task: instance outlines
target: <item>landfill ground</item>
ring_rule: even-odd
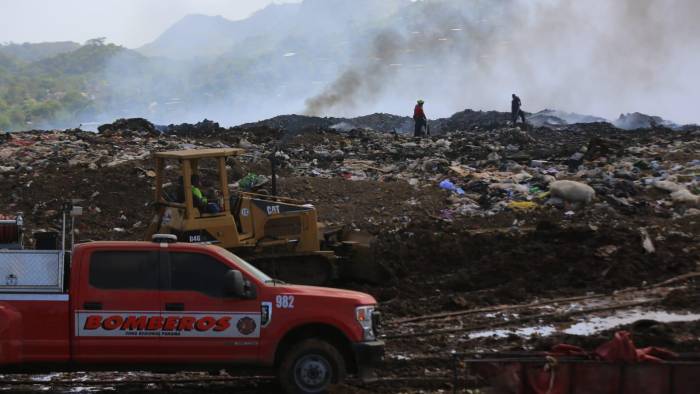
[[[247,153],[229,162],[231,189],[248,173],[270,176],[269,157],[275,149],[279,170],[278,193],[316,205],[321,223],[342,227],[373,236],[373,258],[393,272],[395,279],[382,285],[340,282],[335,285],[367,292],[379,299],[388,353],[373,382],[350,381],[336,392],[435,392],[452,390],[452,353],[546,350],[560,341],[593,349],[622,328],[631,331],[637,346],[662,346],[681,353],[700,352],[700,288],[697,283],[700,259],[700,127],[620,130],[605,122],[552,127],[512,126],[471,116],[442,125],[441,135],[418,139],[380,128],[393,119],[374,114],[375,130],[347,127],[331,128],[324,119],[293,117],[224,129],[211,122],[170,127],[164,135],[145,122],[123,122],[97,133],[76,130],[23,132],[0,136],[0,214],[23,212],[29,245],[32,232],[60,228],[60,206],[69,198],[85,209],[77,224],[79,240],[141,240],[152,215],[153,171],[150,152],[202,147],[243,147]],[[2,376],[0,389],[10,392],[58,391],[119,392],[275,392],[277,388],[271,377],[245,378],[195,373],[161,375],[146,373],[86,373]],[[553,191],[560,180],[570,180],[590,186],[596,195]],[[472,383],[460,381],[460,392],[473,389]],[[294,122],[294,131],[282,130],[285,121]],[[205,188],[209,172],[203,163]]]

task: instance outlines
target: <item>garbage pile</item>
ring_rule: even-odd
[[[405,182],[414,187],[418,194],[422,189],[439,187],[446,180],[456,185],[455,189],[442,187],[450,192],[449,204],[442,208],[442,216],[492,216],[504,211],[553,207],[575,210],[592,203],[622,211],[649,209],[681,215],[696,212],[700,167],[695,153],[700,149],[697,133],[686,135],[623,134],[610,129],[604,138],[605,130],[570,135],[544,130],[529,132],[516,128],[502,128],[488,131],[468,131],[448,133],[440,137],[419,140],[360,129],[346,134],[326,132],[298,136],[277,151],[278,163],[294,177],[342,178],[350,181]],[[270,144],[251,145],[253,151],[267,152],[271,149]],[[637,137],[654,138],[654,144],[642,143]],[[313,144],[303,143],[313,139]]]
[[[115,133],[119,133],[123,134],[126,132],[130,131],[138,133],[158,134],[159,132],[153,124],[147,120],[142,118],[131,118],[129,119],[119,119],[110,124],[105,124],[98,127],[98,131],[100,134],[109,135]]]
[[[218,123],[207,119],[204,120],[195,124],[188,124],[186,123],[178,125],[172,124],[163,128],[164,132],[181,136],[198,137],[210,136],[226,131]]]
[[[45,167],[80,167],[94,170],[105,167],[113,167],[126,163],[145,159],[149,157],[151,149],[159,149],[178,146],[175,142],[170,143],[167,138],[161,138],[149,128],[137,129],[125,129],[97,134],[89,132],[76,131],[61,132],[57,131],[45,132],[39,131],[16,133],[10,134],[10,139],[2,145],[0,152],[0,162],[2,166],[0,173],[4,173],[8,177],[18,177],[35,175]]]
[[[452,130],[469,130],[474,128],[479,129],[501,127],[506,126],[511,119],[511,113],[492,111],[476,111],[469,109],[456,113],[449,118],[436,120],[434,125],[430,125],[432,129],[446,132]]]
[[[7,214],[25,213],[28,236],[38,231],[61,229],[60,213],[63,202],[71,200],[85,209],[85,216],[79,220],[77,239],[84,241],[92,239],[139,239],[146,227],[152,212],[150,205],[154,175],[150,156],[152,151],[203,147],[195,141],[154,133],[149,126],[142,128],[136,127],[105,132],[99,134],[77,130],[57,131],[39,131],[12,133],[7,141],[0,145],[0,180],[3,185],[3,191],[0,195],[0,211]]]
[[[194,125],[154,126],[144,120],[118,121],[96,134],[78,130],[12,133],[0,141],[0,180],[4,185],[0,206],[4,214],[23,212],[28,232],[58,227],[61,202],[72,198],[85,208],[78,239],[141,239],[152,216],[153,163],[149,155],[154,151],[222,147],[244,147],[245,154],[229,161],[232,188],[267,188],[274,154],[280,194],[314,204],[323,223],[368,232],[376,237],[376,254],[402,278],[409,278],[414,287],[429,286],[426,277],[448,275],[443,281],[456,289],[490,286],[495,290],[514,291],[507,281],[524,277],[528,270],[541,278],[540,268],[549,274],[546,281],[563,281],[550,290],[609,288],[692,270],[699,257],[700,211],[700,129],[671,130],[666,128],[625,131],[606,123],[577,124],[554,128],[513,127],[502,122],[504,113],[487,128],[487,116],[466,111],[454,116],[455,125],[430,138],[416,139],[391,130],[381,131],[362,127],[332,128],[343,120],[288,116],[227,129],[207,120]],[[522,294],[502,294],[506,299],[530,296],[548,287],[538,283],[520,287]],[[368,116],[376,124],[401,122],[402,117]],[[579,283],[581,276],[590,271],[596,280]],[[471,116],[484,120],[470,125]],[[285,130],[292,125],[299,131]]]

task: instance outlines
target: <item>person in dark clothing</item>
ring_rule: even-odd
[[[524,113],[521,109],[522,103],[520,99],[516,94],[512,94],[511,111],[512,109],[512,123],[515,125],[519,116],[522,120],[523,124],[527,123],[526,122]]]
[[[414,113],[413,118],[415,122],[415,128],[414,137],[422,137],[424,134],[424,128],[427,134],[427,118],[425,114],[423,109],[424,101],[422,100],[418,100],[416,105],[414,109]]]

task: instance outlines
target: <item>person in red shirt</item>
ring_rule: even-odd
[[[424,129],[427,134],[427,118],[425,114],[423,109],[424,101],[422,100],[418,100],[414,110],[413,118],[415,122],[415,128],[414,137],[422,137],[424,134]]]

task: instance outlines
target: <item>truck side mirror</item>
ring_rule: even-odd
[[[224,283],[224,288],[225,294],[233,296],[240,298],[244,298],[246,294],[245,290],[245,286],[243,276],[241,272],[237,270],[230,270],[225,274]]]

